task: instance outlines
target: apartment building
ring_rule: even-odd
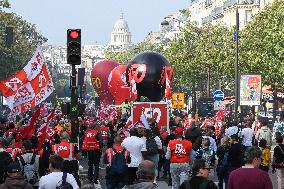
[[[231,27],[235,26],[236,22],[236,11],[238,8],[239,16],[239,21],[240,29],[244,28],[252,19],[253,15],[258,13],[268,5],[274,1],[272,0],[193,0],[190,4],[189,9],[190,15],[189,20],[196,22],[198,26],[209,24],[215,25],[218,24],[224,25],[230,28]]]

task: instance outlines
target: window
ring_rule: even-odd
[[[245,10],[245,25],[246,25],[251,21],[252,17],[252,10]]]

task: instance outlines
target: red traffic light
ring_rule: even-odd
[[[77,39],[79,36],[79,32],[75,30],[71,30],[69,34],[69,36],[73,39]]]

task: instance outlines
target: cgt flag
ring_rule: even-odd
[[[136,100],[138,95],[137,93],[136,84],[133,74],[133,70],[130,70],[130,97],[132,100]]]
[[[48,116],[47,117],[46,121],[42,124],[40,128],[39,127],[37,132],[38,140],[38,150],[40,150],[41,149],[45,139],[48,138],[48,132],[47,134],[49,126],[49,125],[53,117],[54,117],[55,111],[57,107],[56,104],[55,106]]]
[[[29,110],[38,105],[43,101],[53,92],[54,88],[53,83],[48,70],[47,65],[44,61],[43,53],[40,47],[38,47],[35,52],[31,59],[25,67],[17,73],[9,78],[5,80],[0,82],[0,90],[3,94],[6,99],[7,104],[12,111],[13,114],[21,114]]]
[[[165,94],[165,98],[166,100],[170,100],[171,96],[170,93],[171,95],[170,81],[168,74],[166,72],[166,81]]]

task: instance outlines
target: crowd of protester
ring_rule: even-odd
[[[32,136],[25,136],[25,128],[32,120],[28,117],[13,119],[2,118],[0,128],[0,189],[8,188],[23,189],[27,188],[52,189],[57,187],[66,188],[78,188],[82,187],[79,171],[80,161],[85,157],[88,161],[88,182],[95,184],[102,183],[109,189],[119,189],[123,188],[136,189],[149,189],[158,187],[158,180],[163,179],[174,189],[202,188],[207,189],[223,188],[232,189],[272,189],[272,181],[267,172],[271,171],[277,175],[279,189],[284,188],[284,147],[283,140],[284,124],[283,119],[279,118],[271,129],[266,120],[260,120],[249,114],[240,120],[233,120],[229,112],[217,121],[215,117],[195,117],[191,114],[181,113],[171,116],[169,123],[169,129],[158,127],[154,119],[148,119],[148,125],[142,122],[131,123],[126,115],[117,114],[113,117],[109,117],[110,112],[104,111],[103,113],[108,119],[103,118],[94,112],[87,112],[76,120],[79,139],[76,143],[69,142],[72,136],[70,116],[62,115],[61,110],[56,110],[53,118],[50,122],[43,140],[39,140],[43,134],[36,131]],[[45,123],[48,112],[48,108],[38,118],[35,123],[35,128],[39,128]],[[105,171],[104,184],[100,179],[101,171]],[[218,176],[218,185],[212,181],[214,175]],[[100,169],[103,165],[107,169]],[[272,146],[275,141],[277,146]]]

